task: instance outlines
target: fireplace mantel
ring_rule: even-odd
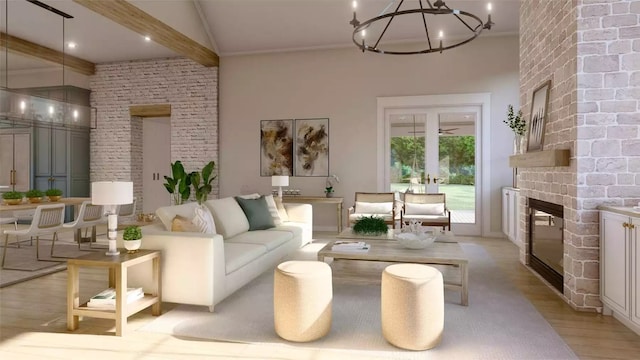
[[[516,155],[509,156],[509,167],[516,168],[550,167],[565,166],[569,166],[570,162],[570,149],[555,149],[553,150],[545,150]]]

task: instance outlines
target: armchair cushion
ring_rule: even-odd
[[[355,209],[355,213],[360,214],[390,214],[393,209],[393,202],[364,202],[356,201]]]
[[[410,215],[444,215],[445,211],[445,203],[428,203],[424,204],[414,203],[405,203],[405,216]]]

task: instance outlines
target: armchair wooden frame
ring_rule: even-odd
[[[395,230],[396,225],[396,221],[400,221],[401,207],[400,203],[395,199],[395,193],[393,192],[378,193],[360,192],[355,192],[355,198],[354,205],[349,208],[347,212],[347,225],[352,226],[354,222],[351,218],[351,215],[355,213],[356,202],[378,202],[383,203],[392,202],[391,220],[385,220],[385,223],[392,226]]]
[[[406,226],[405,222],[414,219],[421,220],[424,226],[441,226],[446,230],[451,230],[451,214],[446,205],[446,194],[442,193],[407,193],[405,196],[402,208],[401,217],[401,227]],[[414,216],[406,214],[406,203],[427,204],[431,204],[444,203],[444,213],[440,216],[434,219],[426,219],[419,216],[414,217]]]

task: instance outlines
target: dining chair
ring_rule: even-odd
[[[6,257],[9,249],[7,246],[10,234],[16,236],[16,240],[22,236],[36,237],[36,258],[38,261],[61,262],[56,260],[50,260],[40,259],[39,254],[39,240],[41,235],[46,235],[53,234],[53,241],[54,243],[58,236],[57,232],[61,229],[64,222],[64,216],[65,204],[55,204],[53,205],[39,205],[36,209],[31,224],[28,228],[19,230],[4,230],[5,238],[1,267],[5,269],[28,271],[33,271],[38,269],[30,269],[10,268],[5,266]]]
[[[87,200],[82,203],[75,220],[69,223],[62,224],[65,230],[74,230],[74,241],[76,241],[78,245],[78,249],[81,250],[81,244],[84,239],[88,239],[90,249],[92,243],[96,242],[96,226],[100,224],[106,223],[107,218],[104,215],[104,210],[102,205],[93,205],[90,200]],[[87,233],[90,227],[91,229],[91,234],[90,238],[87,238]],[[53,255],[54,244],[52,244],[51,257],[59,257]],[[82,229],[85,229],[84,236],[82,236]]]
[[[136,210],[136,206],[137,200],[134,196],[134,201],[130,204],[119,205],[117,209],[118,221],[120,221],[120,218],[124,217],[128,217],[134,215]]]

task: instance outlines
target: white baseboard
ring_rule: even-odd
[[[337,227],[336,225],[320,226],[315,226],[314,224],[313,229],[313,231],[333,232],[336,232],[337,234]]]

